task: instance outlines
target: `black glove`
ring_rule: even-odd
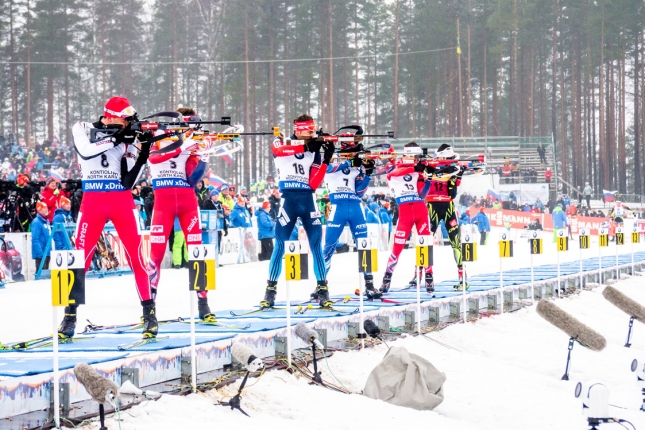
[[[365,169],[365,173],[367,176],[371,176],[373,173],[375,166],[375,162],[372,160],[364,160],[363,163],[363,165]]]
[[[419,162],[414,167],[414,171],[417,172],[422,172],[424,171],[426,167],[423,163]]]
[[[146,163],[149,157],[151,144],[149,144],[146,142],[141,142],[140,147],[139,153],[136,161],[138,165],[142,165]]]
[[[128,144],[132,144],[136,138],[136,133],[132,130],[126,128],[120,130],[113,134],[114,142],[115,146],[122,143]]]
[[[325,142],[321,145],[324,151],[323,162],[324,164],[328,164],[330,163],[334,153],[335,147],[333,143],[329,142]]]
[[[464,165],[460,165],[459,167],[458,165],[459,171],[456,176],[460,179],[462,178],[463,174],[468,168],[468,167]]]
[[[311,139],[309,139],[305,144],[306,151],[310,152],[315,153],[319,152],[323,142],[317,140]]]
[[[434,166],[428,165],[426,166],[425,167],[425,172],[427,176],[428,176],[432,175],[435,171],[436,170]]]
[[[228,234],[228,229],[225,229],[224,232],[224,236],[227,236]]]
[[[363,164],[362,160],[357,153],[350,161],[350,165],[353,167],[359,167]]]
[[[437,169],[437,174],[446,175],[453,175],[455,172],[460,171],[459,167],[458,167],[450,165]]]

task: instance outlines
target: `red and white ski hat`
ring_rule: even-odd
[[[136,110],[131,106],[127,98],[118,96],[115,96],[108,100],[104,108],[104,116],[107,118],[128,118],[133,116],[136,114]]]
[[[36,208],[37,212],[40,212],[46,209],[48,209],[48,207],[45,202],[40,201],[38,203],[37,201]]]

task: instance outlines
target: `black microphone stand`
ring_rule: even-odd
[[[313,381],[315,381],[309,384],[313,384],[315,382],[319,384],[323,385],[323,382],[321,376],[321,372],[318,371],[317,365],[316,348],[315,343],[313,340],[312,342],[313,364],[314,368],[313,377]]]
[[[631,345],[630,341],[632,332],[633,324],[635,317],[633,316],[630,317],[629,326],[628,335],[626,343],[624,346],[628,348],[632,346]]]
[[[218,404],[225,406],[230,406],[232,411],[236,409],[248,417],[250,417],[241,407],[241,394],[247,381],[250,372],[251,371],[247,370],[239,389],[237,394],[233,397],[227,402],[222,402]]]
[[[108,430],[106,426],[105,425],[105,412],[103,403],[99,403],[99,408],[100,430]]]
[[[571,352],[572,350],[574,345],[574,341],[577,339],[573,337],[569,339],[568,349],[568,353],[566,366],[565,373],[561,379],[562,380],[569,380],[569,371]]]

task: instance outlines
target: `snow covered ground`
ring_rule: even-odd
[[[346,395],[309,385],[283,371],[266,372],[243,396],[243,408],[251,415],[251,419],[227,408],[212,405],[222,396],[234,393],[236,384],[215,392],[184,397],[164,396],[156,402],[147,402],[121,414],[122,423],[110,419],[107,424],[109,429],[154,430],[241,426],[268,429],[313,428],[363,428],[377,429],[425,426],[446,429],[588,429],[581,412],[581,405],[573,394],[576,381],[594,379],[603,382],[610,390],[610,415],[631,421],[639,430],[645,428],[645,412],[638,411],[642,398],[629,367],[633,358],[645,358],[645,327],[636,322],[632,349],[623,348],[629,317],[605,300],[599,288],[575,297],[555,301],[557,305],[606,337],[609,345],[603,352],[594,352],[575,345],[572,356],[571,381],[560,381],[565,366],[568,337],[538,316],[534,306],[513,313],[482,319],[474,323],[455,325],[427,336],[459,350],[450,349],[423,337],[407,337],[393,343],[426,358],[447,375],[444,402],[433,412],[421,412],[368,399],[358,394]],[[49,281],[35,281],[10,285],[0,292],[3,308],[0,318],[0,340],[6,342],[40,336],[52,330]],[[86,318],[97,324],[134,322],[141,312],[131,276],[87,281],[87,305],[80,309],[79,327]],[[210,295],[213,310],[251,307],[262,298],[268,262],[218,268],[218,289]],[[386,346],[381,346],[358,352],[336,353],[328,360],[334,375],[352,392],[360,393],[369,374],[386,353]],[[188,314],[187,271],[169,269],[162,273],[158,302],[158,318],[165,319]],[[332,294],[351,293],[358,284],[355,254],[335,255],[329,279]],[[495,234],[487,246],[479,249],[479,262],[469,265],[468,273],[486,273],[500,270]],[[455,278],[456,272],[450,247],[435,247],[435,271],[437,280]],[[641,303],[645,303],[645,291],[640,276],[617,283],[619,290]],[[395,274],[394,285],[402,285],[412,277],[413,250],[405,250]],[[504,261],[504,269],[529,266],[528,244],[518,241],[515,248],[516,257]],[[534,259],[536,265],[554,262],[556,257],[550,239],[545,239],[545,254]],[[306,299],[314,286],[314,280],[297,286],[291,294],[293,299]],[[561,261],[578,260],[579,251],[573,242],[572,250],[561,255]],[[388,256],[384,252],[379,255],[380,277]],[[582,253],[584,258],[598,256],[598,247]],[[323,379],[334,380],[323,363]],[[281,282],[277,300],[285,299],[284,286]],[[615,255],[615,248],[610,246],[602,255]],[[615,423],[600,428],[622,428]],[[622,251],[628,252],[631,246],[627,244]],[[96,423],[87,428],[99,428]]]

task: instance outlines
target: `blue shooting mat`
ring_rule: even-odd
[[[496,288],[500,287],[500,278],[498,277],[496,278],[482,279],[468,278],[467,282],[471,290],[473,287],[492,288]],[[503,277],[503,287],[520,285],[530,283],[530,279],[522,279],[507,277],[505,274]],[[435,288],[436,290],[439,288]]]
[[[279,329],[287,327],[286,318],[269,320],[256,318],[254,321],[248,318],[241,321],[238,319],[218,319],[218,322],[224,325],[228,325],[231,327],[217,326],[219,325],[206,324],[196,321],[195,326],[195,332],[200,334],[209,333],[252,333]],[[161,324],[159,326],[159,334],[182,333],[190,333],[190,324],[187,318],[184,322],[176,322]],[[126,334],[112,329],[105,329],[92,333],[108,334],[125,336],[133,333]],[[296,325],[299,321],[307,323],[315,320],[312,318],[309,319],[298,319],[298,321],[292,321],[292,325]]]
[[[421,302],[428,301],[432,299],[441,299],[455,297],[460,296],[464,293],[461,292],[457,292],[453,290],[449,291],[435,291],[432,296],[423,289],[420,295]],[[405,300],[406,304],[412,304],[416,303],[416,292],[389,292],[383,297],[387,299],[398,300]],[[467,293],[471,291],[468,289]]]
[[[526,283],[530,283],[531,279],[531,275],[508,275],[505,271],[503,274],[504,281],[512,281],[518,284]],[[496,282],[499,283],[499,275],[494,276],[478,276],[468,277],[467,280],[470,285],[474,282],[487,282],[492,283]],[[535,274],[533,278],[535,281],[546,280],[551,278],[554,276],[546,275]]]
[[[52,357],[44,357],[41,355],[28,354],[30,355],[14,356],[0,356],[0,376],[17,377],[53,372],[52,361]],[[59,356],[59,370],[64,370],[73,368],[78,363],[96,364],[124,358],[129,354],[121,352],[102,355],[84,356],[77,356],[73,357],[67,356]]]
[[[254,318],[265,319],[286,318],[286,308],[271,308],[260,311],[257,309],[241,309],[226,311],[218,311],[218,314],[223,315],[230,312],[231,317],[236,319],[243,318]],[[339,309],[329,310],[322,310],[315,305],[313,309],[309,309],[303,314],[295,314],[297,307],[291,308],[291,318],[301,318],[305,319],[312,318],[327,318],[353,315],[359,312],[359,305],[352,307],[343,307]],[[364,312],[372,311],[378,309],[377,307],[365,306]]]
[[[116,336],[98,336],[82,338],[82,336],[77,337],[75,342],[63,344],[59,344],[59,352],[96,352],[105,351],[124,352],[118,348],[136,341],[141,340],[141,336],[118,335]],[[127,351],[144,351],[149,352],[169,349],[182,348],[190,346],[190,336],[175,336],[164,339],[157,339],[157,341],[128,349]],[[235,334],[220,334],[222,335],[200,336],[196,338],[196,344],[200,344],[233,338]],[[42,352],[52,352],[52,345],[26,350],[22,350],[21,352],[37,353]],[[1,351],[4,352],[17,352],[15,351]]]
[[[360,307],[359,298],[355,294],[350,301],[346,302],[342,301],[346,296],[339,295],[330,297],[331,300],[340,300],[332,305],[339,310],[345,310],[345,308],[355,308]],[[363,301],[363,306],[384,307],[388,307],[401,305],[401,303],[397,303],[383,302],[379,300],[371,300],[364,296]],[[306,313],[319,307],[318,302],[312,302],[308,303],[297,302],[296,306],[308,307],[310,303],[313,308],[307,309]],[[279,307],[286,307],[286,301],[276,302],[275,305]]]

